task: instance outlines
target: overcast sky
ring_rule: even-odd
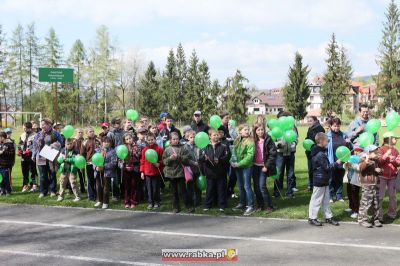
[[[0,0],[0,23],[9,36],[18,23],[25,24],[35,21],[39,37],[44,37],[52,25],[63,44],[64,53],[68,53],[74,41],[80,38],[87,47],[93,43],[96,28],[104,23],[109,29],[112,37],[121,49],[139,52],[145,61],[153,60],[159,69],[164,67],[169,49],[176,47],[179,42],[183,44],[188,59],[192,49],[196,49],[198,56],[208,62],[212,77],[222,81],[240,68],[251,83],[261,89],[267,89],[282,86],[286,80],[288,66],[292,63],[295,51],[300,51],[306,63],[312,68],[311,74],[322,74],[325,69],[325,48],[332,32],[336,33],[338,41],[346,47],[354,69],[354,76],[368,75],[376,73],[378,69],[376,62],[377,49],[382,35],[382,24],[388,0],[263,0],[258,1],[212,0],[187,1],[171,0],[143,0],[139,1],[119,0]]]

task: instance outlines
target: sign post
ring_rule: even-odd
[[[59,116],[58,111],[58,95],[57,82],[66,83],[72,83],[73,81],[74,74],[73,73],[73,69],[69,68],[39,68],[39,82],[47,82],[51,83],[52,90],[54,90],[54,97],[53,108],[55,115],[55,121],[58,121]]]

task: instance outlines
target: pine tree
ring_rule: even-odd
[[[296,52],[295,57],[295,61],[293,65],[289,67],[288,78],[289,82],[284,88],[284,96],[285,106],[287,110],[293,114],[296,119],[301,120],[307,115],[307,107],[309,104],[308,99],[310,95],[310,91],[308,81],[308,75],[310,70],[308,65],[304,66],[302,61],[303,57],[299,52]]]
[[[211,85],[210,74],[208,65],[205,60],[202,60],[202,61],[199,66],[199,84],[198,89],[199,97],[198,102],[199,100],[200,105],[198,109],[202,111],[204,116],[206,117],[210,117],[212,115],[216,114],[216,99],[212,94],[212,89]]]
[[[234,119],[238,121],[246,121],[246,103],[251,97],[248,88],[244,84],[245,82],[248,83],[248,79],[242,74],[240,70],[237,70],[234,76],[227,78],[224,90],[225,90],[224,105],[225,109],[229,112]]]
[[[340,66],[339,75],[339,90],[344,92],[344,93],[348,91],[350,87],[351,83],[351,80],[353,72],[351,64],[348,58],[346,52],[346,50],[342,45],[339,52],[339,62]],[[345,99],[345,101],[352,101],[352,98],[347,98],[349,99]],[[348,110],[352,112],[357,110]]]
[[[163,111],[162,106],[160,103],[162,100],[162,96],[160,93],[160,82],[157,76],[157,73],[153,62],[151,61],[149,64],[147,69],[140,81],[138,90],[139,94],[139,98],[138,105],[139,112],[147,115],[153,119],[157,118],[162,111]]]
[[[176,114],[176,105],[180,103],[181,99],[177,103],[175,97],[178,84],[177,72],[175,56],[173,51],[171,48],[167,59],[167,63],[163,72],[161,84],[162,91],[162,95],[164,100],[162,103],[162,110],[167,111],[174,115]]]
[[[79,122],[81,119],[80,97],[81,79],[83,70],[84,70],[86,58],[86,52],[83,43],[79,39],[74,42],[69,55],[68,60],[68,64],[74,68],[74,79],[73,94],[75,95],[75,99],[76,105],[73,106],[73,123],[75,124],[77,119]]]
[[[6,41],[5,34],[3,34],[3,29],[1,23],[0,26],[0,111],[7,111],[6,90],[6,86],[7,86],[5,73],[6,71],[6,55],[7,57]],[[3,127],[3,123],[2,125],[3,117],[1,113],[0,116],[0,127]],[[6,122],[7,120],[7,116],[5,116]]]
[[[199,59],[195,50],[193,50],[191,56],[189,60],[189,64],[187,78],[187,97],[185,97],[185,102],[186,100],[188,107],[189,105],[189,112],[193,113],[194,111],[198,110],[202,110],[201,93],[200,83],[199,66]]]
[[[32,111],[32,93],[35,88],[35,85],[37,81],[37,75],[34,73],[37,73],[39,59],[40,57],[40,50],[39,39],[36,35],[35,30],[35,25],[36,24],[32,23],[27,26],[27,30],[25,36],[25,57],[26,57],[25,61],[27,65],[28,75],[29,98],[29,110]]]
[[[337,115],[342,113],[342,107],[345,100],[345,92],[341,86],[340,75],[340,57],[336,40],[335,34],[332,34],[331,40],[326,50],[328,57],[326,60],[327,65],[327,69],[324,78],[324,83],[321,89],[321,96],[323,100],[322,105],[322,114],[326,116],[330,116],[334,111]]]
[[[175,91],[174,98],[176,103],[175,108],[171,111],[172,117],[180,118],[185,120],[190,119],[191,115],[189,105],[184,101],[180,101],[187,96],[187,66],[185,54],[183,47],[181,43],[178,44],[176,55],[176,61],[177,79],[178,85]]]
[[[378,91],[383,96],[384,100],[382,104],[383,109],[390,109],[392,108],[397,111],[400,111],[400,91],[399,68],[400,70],[399,61],[399,37],[400,39],[399,30],[399,10],[394,0],[392,0],[389,5],[385,14],[386,20],[383,24],[383,36],[379,48],[379,56],[377,62],[380,68],[380,71],[377,79]]]

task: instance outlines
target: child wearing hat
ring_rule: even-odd
[[[379,176],[379,213],[378,217],[381,222],[383,219],[383,201],[385,194],[387,188],[389,196],[389,204],[388,215],[390,219],[395,219],[397,214],[396,182],[396,178],[398,173],[398,168],[400,165],[400,156],[398,150],[396,149],[397,137],[391,132],[387,132],[384,136],[383,145],[379,149],[379,165],[382,170],[381,174]]]
[[[370,145],[365,148],[363,157],[361,158],[359,166],[360,172],[360,183],[362,187],[362,194],[359,211],[358,220],[359,224],[364,227],[369,228],[373,227],[368,218],[368,212],[372,207],[373,215],[373,219],[375,227],[382,227],[382,224],[379,219],[378,214],[379,207],[378,190],[378,176],[381,172],[381,169],[379,168],[378,147],[374,145]]]

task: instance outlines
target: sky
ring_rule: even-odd
[[[201,0],[197,1],[183,0],[59,0],[0,0],[0,23],[9,37],[19,23],[24,26],[35,21],[38,36],[43,39],[50,27],[54,28],[63,46],[64,54],[68,54],[75,39],[81,39],[87,47],[93,45],[97,28],[101,25],[106,25],[115,44],[127,53],[135,53],[142,59],[144,67],[151,59],[159,70],[163,70],[169,50],[182,43],[188,59],[194,48],[200,59],[206,60],[210,68],[211,77],[223,81],[238,69],[248,78],[251,85],[261,89],[269,89],[283,86],[287,80],[288,67],[293,63],[295,51],[299,51],[303,56],[304,63],[311,68],[311,76],[324,73],[326,54],[325,49],[333,31],[336,35],[338,42],[346,48],[354,70],[354,76],[363,76],[377,73],[378,69],[376,62],[379,44],[382,37],[382,25],[389,0],[242,0]]]

